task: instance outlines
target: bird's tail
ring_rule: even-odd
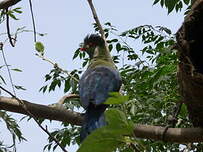
[[[85,118],[80,134],[80,138],[81,142],[93,131],[98,128],[100,128],[106,125],[105,117],[104,116],[104,112],[107,107],[107,105],[100,105],[96,106],[92,104],[90,104],[87,109],[85,114]]]

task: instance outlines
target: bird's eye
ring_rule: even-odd
[[[95,44],[90,42],[89,44],[88,42],[88,46],[91,47],[95,46]]]

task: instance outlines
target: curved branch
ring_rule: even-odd
[[[26,105],[28,109],[35,117],[65,122],[69,123],[73,125],[81,125],[83,120],[82,114],[72,111],[64,109],[66,108],[53,107],[45,106],[47,105],[36,104],[23,100]],[[198,142],[203,142],[203,128],[168,128],[166,134],[165,132],[164,141],[169,142],[183,143]],[[158,126],[144,125],[136,124],[134,130],[134,136],[138,138],[143,138],[147,139],[160,140],[160,142],[163,138],[163,134],[165,130],[165,127]],[[27,113],[22,107],[17,100],[13,98],[0,96],[0,110],[4,110],[17,113],[28,115]]]

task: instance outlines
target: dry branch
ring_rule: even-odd
[[[83,119],[81,114],[73,111],[67,110],[63,108],[51,107],[44,105],[36,104],[23,100],[26,105],[28,109],[35,117],[65,122],[70,123],[73,125],[81,125]],[[201,142],[203,142],[203,129],[201,128],[168,128],[168,129],[165,135],[164,141],[180,143]],[[163,133],[165,129],[165,127],[156,126],[144,125],[135,125],[134,132],[134,136],[138,138],[152,139],[155,140],[162,140],[163,138]],[[13,98],[0,96],[0,110],[4,110],[17,113],[28,115],[27,113],[22,107],[17,100]]]

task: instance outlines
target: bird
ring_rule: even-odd
[[[118,70],[113,61],[107,46],[106,42],[102,37],[97,34],[92,34],[86,36],[82,45],[80,49],[81,51],[85,51],[88,55],[90,60],[89,64],[86,70],[81,77],[79,81],[79,93],[81,106],[85,109],[84,119],[80,134],[80,138],[81,142],[92,132],[97,129],[107,125],[104,113],[108,105],[104,103],[109,96],[109,92],[119,92],[122,82],[121,77]]]

